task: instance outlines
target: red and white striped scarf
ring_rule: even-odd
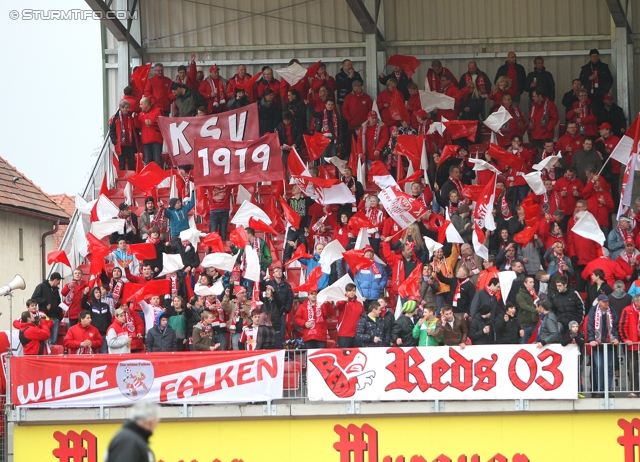
[[[500,209],[502,216],[505,221],[511,219],[513,216],[507,200],[506,199],[506,194],[503,194],[500,201]]]
[[[362,154],[366,157],[368,153],[366,152],[367,148],[366,135],[367,131],[369,128],[369,122],[367,121],[362,124],[361,132],[362,134]],[[380,131],[380,125],[376,124],[375,129],[373,141],[373,147],[374,151],[377,144],[378,139]]]
[[[633,234],[633,230],[631,228],[627,229],[622,228],[619,223],[617,227],[619,235],[622,241],[626,243],[629,240],[633,240],[634,236]]]
[[[459,202],[461,202],[465,199],[462,196],[463,186],[462,182],[460,180],[456,180],[449,176],[449,180],[455,185],[461,199]]]
[[[564,271],[561,266],[564,260],[564,254],[562,253],[558,253],[558,252],[554,250],[553,255],[557,260],[557,270],[562,276],[564,273]]]
[[[454,294],[453,299],[453,306],[457,306],[457,303],[460,298],[461,293],[461,286],[466,283],[469,279],[470,278],[466,278],[463,280],[458,279],[458,280]]]
[[[119,279],[118,280],[112,279],[110,282],[109,286],[110,292],[114,301],[114,304],[117,305],[121,297],[124,285],[123,281]]]
[[[535,289],[530,289],[532,290],[527,289],[528,292],[532,297],[535,305],[539,299],[536,293]]]
[[[331,117],[331,126],[329,122],[329,118],[327,109],[324,109],[323,114],[322,123],[322,127],[321,131],[323,134],[328,133],[332,134],[335,140],[338,135],[338,118],[335,110],[331,111],[332,112]]]
[[[610,342],[613,325],[613,321],[611,311],[610,309],[607,309],[605,313],[607,318],[608,330],[608,334],[606,339],[606,343]],[[600,333],[602,311],[598,307],[594,316],[594,333]],[[602,339],[599,340],[602,342]]]
[[[543,212],[548,213],[550,213],[550,195],[553,195],[555,202],[556,206],[556,210],[562,210],[560,203],[560,198],[559,194],[555,191],[550,191],[552,192],[546,192],[543,196],[543,201],[542,208]]]

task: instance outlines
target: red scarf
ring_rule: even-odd
[[[323,112],[322,125],[322,134],[329,133],[333,135],[333,140],[336,140],[338,135],[338,118],[335,110],[332,111],[331,120],[332,124],[332,130],[329,123],[328,111],[325,108]]]
[[[502,216],[505,221],[511,219],[513,216],[511,212],[511,210],[506,199],[506,194],[503,194],[501,199],[500,202],[500,208]]]
[[[207,80],[211,88],[211,96],[215,98],[224,99],[224,95],[225,95],[223,79],[219,77],[216,82],[210,77],[208,77]]]
[[[562,253],[556,253],[558,252],[554,250],[553,255],[557,260],[557,271],[562,275],[564,275],[564,271],[561,266],[562,262],[563,264],[564,254]]]
[[[607,338],[606,339],[606,343],[610,342],[613,325],[613,321],[611,311],[609,308],[605,313],[607,318],[608,330]],[[602,312],[598,306],[594,317],[594,331],[596,334],[600,333],[601,320]],[[602,339],[599,341],[602,342]],[[640,326],[639,329],[640,332]]]
[[[634,235],[633,237],[633,232],[632,228],[627,229],[623,229],[619,223],[617,228],[621,239],[621,240],[625,242],[625,243],[629,240],[633,241]]]
[[[467,264],[471,267],[470,268],[471,271],[474,275],[479,273],[480,272],[475,262],[474,256],[470,256],[462,256],[462,260],[463,264]]]
[[[171,285],[170,294],[172,299],[178,295],[178,278],[175,274],[174,276],[167,275],[167,277],[166,278],[170,280]]]
[[[449,176],[449,180],[456,186],[456,188],[459,193],[460,197],[462,198],[463,185],[461,181],[460,180],[456,180]],[[463,199],[461,199],[460,202],[463,202]]]
[[[452,305],[457,307],[457,303],[460,298],[461,293],[460,295],[461,287],[462,285],[469,281],[469,277],[463,280],[458,280],[454,294],[453,298],[453,302]]]
[[[547,125],[549,118],[548,102],[549,100],[545,98],[543,109],[543,113],[540,124],[540,128],[544,127]],[[535,127],[535,123],[534,116],[537,104],[532,104],[531,107],[530,116],[529,127],[532,131]]]
[[[114,304],[118,305],[118,303],[122,294],[124,283],[122,280],[118,279],[119,280],[112,279],[109,285],[109,288],[112,295],[113,301],[114,299]]]
[[[125,221],[125,231],[131,230],[133,226],[132,219],[132,215],[131,213],[127,216],[124,215],[122,211],[118,213],[118,218],[126,220]]]
[[[490,289],[489,286],[486,286],[485,289],[487,293],[490,297],[493,297],[495,294],[495,292]]]
[[[543,212],[548,213],[550,213],[550,200],[549,196],[551,195],[555,198],[556,210],[562,210],[560,203],[560,198],[559,194],[555,191],[551,191],[550,193],[549,191],[544,194],[543,195],[543,201],[542,208]]]
[[[122,112],[119,110],[119,117],[121,132],[120,141],[123,146],[132,146],[132,132],[133,134],[132,118],[130,114],[128,114],[123,118]]]
[[[362,148],[363,152],[362,153],[366,159],[367,155],[366,149],[367,151],[366,134],[369,127],[369,122],[367,121],[362,124],[361,132],[362,140]],[[379,136],[380,130],[380,125],[376,124],[375,129],[373,141],[373,146],[374,152],[377,145],[377,141]]]
[[[534,301],[534,304],[538,302],[539,299],[536,293],[535,289],[530,289],[532,290],[527,290],[528,292],[532,297]]]
[[[153,244],[154,246],[158,244],[162,240],[158,237],[159,238],[154,238],[150,236],[152,235],[148,235],[146,242],[149,243]]]
[[[163,207],[160,207],[157,212],[158,213],[154,214],[150,220],[150,223],[149,228],[153,227],[157,227],[159,230],[161,234],[165,231],[165,222],[164,218],[165,210]]]

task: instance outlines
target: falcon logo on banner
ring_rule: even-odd
[[[206,139],[195,139],[195,145],[197,154],[194,163],[194,181],[197,186],[231,185],[256,183],[268,178],[272,181],[284,180],[286,178],[277,134],[271,133],[253,141],[238,142],[226,140]]]
[[[391,218],[404,229],[413,223],[426,213],[427,209],[424,205],[422,201],[416,199],[412,196],[401,191],[398,186],[390,186],[380,191],[379,196],[380,201]]]
[[[158,117],[158,125],[165,140],[171,161],[175,166],[184,165],[195,165],[197,159],[195,153],[195,140],[201,138],[215,140],[227,140],[239,142],[247,140],[256,140],[260,137],[259,130],[259,119],[257,105],[253,104],[241,108],[206,117]]]

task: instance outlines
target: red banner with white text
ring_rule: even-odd
[[[574,345],[548,345],[542,349],[532,345],[477,345],[469,348],[448,347],[381,348],[323,349],[310,352],[307,362],[307,379],[309,399],[313,401],[328,401],[351,400],[359,401],[440,400],[577,399],[578,387],[578,348]]]
[[[279,142],[278,135],[272,132],[254,141],[238,142],[225,140],[199,139],[195,140],[196,157],[194,168],[194,183],[198,186],[206,186],[248,184],[265,181],[277,181],[286,179]]]
[[[165,142],[170,159],[174,166],[189,165],[194,165],[196,160],[195,153],[195,140],[199,138],[238,141],[254,140],[259,138],[259,117],[256,103],[241,108],[203,117],[159,117],[158,124]]]
[[[198,352],[115,355],[21,356],[11,358],[11,389],[13,402],[16,406],[40,408],[122,406],[143,399],[163,404],[205,404],[268,401],[283,398],[284,350],[264,352]]]

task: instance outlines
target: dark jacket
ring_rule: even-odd
[[[132,212],[131,213],[132,224],[136,231],[135,233],[125,233],[126,223],[123,227],[121,231],[116,231],[110,235],[110,245],[117,244],[119,237],[124,236],[131,243],[137,243],[140,241],[139,236],[140,230],[137,215]]]
[[[457,346],[462,343],[466,343],[468,327],[467,323],[462,314],[454,314],[453,328],[448,322],[443,327],[444,332],[443,341],[444,345],[449,346]]]
[[[439,281],[449,285],[451,288],[450,292],[446,295],[447,299],[447,303],[452,304],[454,313],[457,314],[461,314],[465,313],[469,314],[472,300],[475,294],[475,287],[469,278],[460,288],[460,296],[455,305],[453,305],[454,302],[453,297],[455,293],[456,286],[459,280],[458,278],[447,278],[440,273],[436,273],[437,277]]]
[[[283,277],[282,281],[279,283],[274,279],[267,281],[266,280],[266,284],[274,287],[282,304],[282,309],[285,314],[288,314],[291,310],[293,305],[293,301],[294,295],[290,284]]]
[[[440,289],[440,284],[437,278],[432,274],[431,282],[427,282],[423,277],[420,278],[419,291],[420,297],[419,301],[425,301],[428,306],[436,306],[436,297],[437,293]]]
[[[538,322],[539,316],[532,297],[525,287],[521,287],[516,297],[517,315],[519,324],[524,327],[535,327]]]
[[[496,295],[489,295],[486,289],[483,288],[475,293],[470,308],[470,316],[473,318],[478,310],[480,308],[484,305],[489,305],[491,308],[492,319],[497,314],[498,310],[498,301]]]
[[[574,92],[573,88],[572,88],[564,94],[562,101],[562,104],[565,108],[565,114],[573,109],[573,104],[578,101],[579,101],[579,99]],[[600,123],[599,120],[598,123]]]
[[[200,266],[200,257],[198,253],[196,248],[193,247],[193,245],[189,245],[189,251],[181,244],[177,245],[169,245],[170,250],[174,253],[179,253],[182,259],[184,265],[183,270],[187,267],[196,268]],[[161,258],[162,256],[160,253],[159,255]],[[162,268],[162,265],[159,267]]]
[[[162,331],[160,328],[160,322],[163,317],[169,317],[166,313],[162,312],[157,314],[156,323],[147,333],[145,343],[147,352],[170,352],[177,351],[177,340],[176,333],[168,323]]]
[[[397,340],[399,337],[402,341],[401,347],[418,346],[418,339],[413,337],[412,332],[417,320],[416,318],[409,318],[403,314],[394,322],[391,337],[391,342],[394,346],[397,345]]]
[[[259,119],[260,135],[261,136],[268,132],[271,133],[275,133],[277,125],[282,121],[282,113],[275,101],[275,100],[268,106],[263,99],[257,102],[258,106]]]
[[[50,319],[55,319],[62,320],[63,316],[63,311],[59,306],[61,302],[60,291],[59,287],[55,287],[51,286],[50,281],[46,280],[37,285],[31,297],[34,300],[38,303],[39,310],[45,312]],[[51,308],[47,307],[51,304]]]
[[[590,342],[596,340],[595,333],[595,316],[600,316],[598,305],[594,305],[590,310],[588,315],[587,326],[587,342]],[[609,309],[612,314],[612,323],[613,325],[609,333],[610,339],[608,342],[606,338],[602,338],[599,340],[603,343],[609,343],[609,341],[615,339],[620,340],[619,331],[619,318],[613,310]]]
[[[268,326],[260,325],[258,328],[256,350],[275,349],[276,347],[276,331],[273,326]]]
[[[584,317],[584,304],[580,296],[573,287],[569,286],[565,292],[559,292],[551,298],[552,308],[559,322],[568,330],[568,325],[570,321],[575,321],[581,324]]]
[[[275,290],[271,299],[264,297],[261,295],[260,299],[263,303],[260,311],[262,313],[267,313],[270,315],[273,328],[276,332],[281,330],[281,315],[285,313],[282,308],[282,303],[277,292]]]
[[[356,345],[363,347],[385,347],[389,345],[389,334],[386,328],[386,324],[383,318],[379,317],[375,319],[370,318],[367,313],[363,313],[357,325],[355,339]],[[374,344],[374,337],[379,337],[380,341]]]
[[[407,86],[408,84],[413,82],[412,79],[407,76],[404,71],[401,71],[400,77],[398,79],[393,72],[383,77],[379,77],[378,81],[382,85],[386,85],[389,79],[394,78],[397,82],[397,89],[402,93],[406,102],[409,98],[409,94]]]
[[[469,329],[468,335],[474,345],[488,345],[494,343],[494,335],[491,317],[484,318],[478,312],[472,319]],[[488,333],[483,332],[484,328],[488,326],[490,329]]]
[[[586,305],[590,308],[599,295],[603,294],[607,295],[607,296],[613,292],[613,290],[605,280],[598,288],[595,284],[589,282],[587,286],[587,296]]]
[[[496,335],[496,343],[501,344],[518,344],[520,341],[520,332],[521,328],[516,317],[508,316],[509,320],[505,322],[504,316],[506,315],[504,312],[497,315],[494,322]]]
[[[603,100],[603,96],[610,91],[613,84],[613,78],[608,65],[600,61],[599,60],[595,65],[590,62],[582,66],[579,78],[583,87],[589,91],[589,97],[593,100],[600,102]],[[592,88],[593,81],[590,81],[589,78],[592,74],[596,69],[598,73],[598,88]]]
[[[606,122],[612,126],[612,133],[619,137],[623,136],[622,128],[626,130],[627,126],[627,120],[621,107],[615,104],[614,104],[610,109],[606,109],[603,105],[597,105],[594,109],[594,114],[596,117],[598,126]]]
[[[107,451],[104,458],[104,462],[120,462],[124,461],[133,462],[148,462],[156,460],[148,445],[148,440],[152,433],[147,430],[142,428],[134,422],[129,420],[124,423],[122,428],[118,431],[109,444]]]
[[[526,85],[527,79],[526,72],[524,68],[521,64],[516,63],[515,65],[517,76],[517,82],[512,82],[512,88],[516,83],[518,86],[518,93],[521,94],[527,89]],[[506,61],[505,64],[501,65],[498,69],[494,81],[494,85],[500,76],[504,76],[507,77],[508,71],[508,65]]]
[[[559,332],[557,318],[553,312],[549,312],[544,315],[540,325],[540,337],[539,341],[544,345],[561,342],[561,337]]]
[[[291,135],[294,145],[299,148],[303,145],[303,131],[299,126],[292,122],[291,127]],[[280,122],[276,128],[276,132],[278,133],[280,145],[287,144],[287,139],[286,130],[284,122]]]
[[[542,94],[547,96],[551,101],[555,101],[555,82],[552,74],[543,67],[542,72],[535,69],[527,75],[525,86],[525,90],[529,93],[530,99],[534,90],[540,90]],[[531,86],[535,78],[536,86]]]
[[[345,97],[352,92],[353,87],[352,86],[353,81],[365,82],[361,76],[358,72],[354,72],[354,76],[351,77],[341,68],[335,77],[337,88],[337,104],[341,105],[344,101]]]
[[[207,106],[207,102],[203,96],[196,90],[191,88],[187,88],[185,94],[181,96],[176,96],[175,104],[176,110],[175,117],[187,117],[196,116],[198,107]]]
[[[107,331],[113,320],[109,305],[94,297],[92,289],[91,294],[91,302],[88,301],[89,297],[89,294],[83,294],[81,301],[82,309],[91,312],[91,324],[96,327],[102,336],[106,336]]]
[[[585,343],[583,331],[581,328],[575,336],[570,332],[562,335],[560,345],[565,346],[573,343],[577,344],[580,349],[584,348],[584,343]]]
[[[283,112],[291,112],[293,117],[293,125],[297,127],[301,132],[305,132],[307,125],[306,118],[307,112],[305,102],[301,99],[295,99],[286,103],[283,108]],[[302,95],[301,98],[305,98],[305,95]]]

